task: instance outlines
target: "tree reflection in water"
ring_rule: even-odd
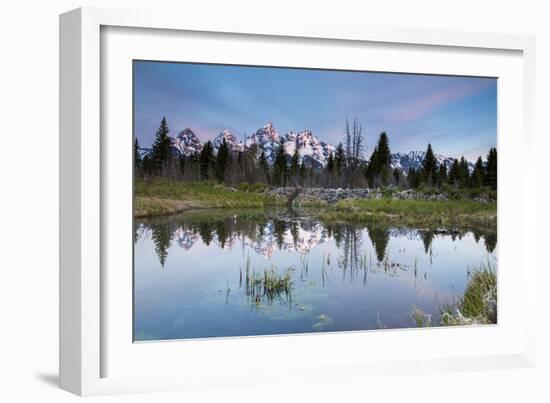
[[[233,246],[237,240],[253,245],[257,252],[269,257],[274,249],[296,251],[304,255],[318,244],[333,240],[340,252],[339,266],[353,277],[357,275],[358,270],[367,264],[365,237],[371,240],[378,264],[391,264],[388,260],[388,246],[392,227],[378,223],[362,223],[350,222],[324,223],[306,214],[292,211],[268,212],[261,210],[224,211],[211,210],[192,212],[174,216],[146,219],[135,223],[135,243],[145,236],[151,238],[161,267],[165,266],[173,240],[176,238],[179,246],[187,250],[191,249],[199,238],[205,246],[216,245],[221,249]],[[474,230],[472,235],[477,243],[482,238],[487,251],[491,253],[496,249],[497,237],[496,231]],[[422,241],[425,253],[431,255],[431,246],[435,236],[435,230],[399,229],[408,232]],[[463,236],[459,231],[444,235],[454,240]]]
[[[389,227],[380,225],[372,224],[367,224],[366,226],[368,230],[369,236],[376,252],[378,262],[382,262],[386,255],[386,251],[390,236],[389,233]]]

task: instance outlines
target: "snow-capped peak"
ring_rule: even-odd
[[[225,138],[225,140],[230,150],[236,152],[240,151],[244,151],[244,144],[238,141],[235,135],[229,130],[225,128],[213,141],[213,148],[217,151]]]
[[[250,148],[253,146],[257,147],[257,154],[260,155],[262,151],[265,153],[267,161],[271,164],[275,158],[275,151],[281,138],[270,121],[267,124],[263,126],[254,133],[247,137],[245,141],[245,148]]]
[[[398,152],[391,155],[390,164],[392,168],[397,168],[401,169],[404,173],[408,172],[411,167],[417,170],[422,168],[422,164],[425,157],[426,153],[425,151],[420,151],[416,150],[406,153]],[[440,166],[443,162],[449,172],[454,159],[450,157],[446,157],[442,155],[438,154],[434,154],[437,162]],[[473,172],[474,165],[472,162],[468,161],[468,168],[471,174],[472,170]]]
[[[309,130],[304,130],[298,133],[290,132],[284,135],[285,145],[285,153],[292,157],[297,149],[302,164],[318,168],[326,166],[326,162],[330,154],[335,151],[335,147],[322,141]]]
[[[269,164],[273,164],[278,146],[282,140],[286,158],[289,163],[297,148],[301,164],[317,169],[325,167],[330,154],[335,154],[336,147],[321,140],[308,129],[298,132],[290,131],[283,136],[279,135],[272,123],[268,122],[243,141],[239,141],[235,135],[228,129],[224,130],[212,140],[215,152],[218,150],[224,139],[232,152],[245,152],[254,147],[258,158],[263,151]],[[178,133],[175,137],[171,137],[172,151],[177,155],[188,157],[201,152],[203,145],[196,134],[189,127]],[[407,153],[399,152],[391,154],[390,164],[392,168],[399,168],[406,174],[410,168],[418,169],[422,168],[422,164],[425,157],[425,151],[414,150]],[[449,171],[454,159],[438,154],[434,154],[438,164],[444,163]],[[150,149],[143,148],[139,150],[142,157],[150,153]],[[469,171],[473,172],[474,164],[468,160]]]
[[[279,142],[280,138],[272,123],[270,121],[259,129],[253,134],[247,138],[247,146],[249,142],[248,140],[262,144],[270,142]]]
[[[199,139],[195,134],[190,128],[186,128],[178,133],[175,138],[171,138],[171,146],[175,149],[181,154],[185,156],[189,156],[198,153],[202,150],[202,144]]]

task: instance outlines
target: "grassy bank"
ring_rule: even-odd
[[[380,199],[354,199],[342,200],[333,206],[318,200],[307,200],[300,203],[301,207],[308,208],[314,207],[313,214],[325,222],[348,221],[377,222],[381,223],[429,227],[453,227],[466,228],[470,227],[492,229],[496,228],[496,202],[482,203],[470,200],[450,200],[442,201],[420,200],[396,200],[389,198]],[[286,206],[286,199],[266,194],[264,187],[252,186],[239,186],[232,188],[212,182],[199,182],[191,183],[177,182],[159,178],[149,180],[137,179],[135,185],[134,216],[141,217],[168,215],[192,209],[219,208],[250,209]]]
[[[418,200],[370,199],[350,199],[340,201],[332,208],[324,210],[319,213],[320,218],[326,221],[369,221],[411,225],[451,227],[475,227],[496,228],[496,202],[482,203],[469,200],[452,200],[440,201]]]
[[[472,325],[497,324],[497,277],[495,268],[489,263],[482,265],[471,273],[464,295],[454,304],[447,304],[441,307],[441,317],[439,323],[433,324],[430,317],[417,308],[413,309],[411,316],[417,327],[427,327],[435,325],[444,326],[455,326]]]
[[[252,192],[235,189],[214,183],[205,182],[189,183],[177,182],[164,179],[154,179],[150,180],[136,179],[135,186],[134,216],[139,217],[166,215],[184,211],[189,209],[210,208],[260,208],[278,204],[276,199],[257,192]]]

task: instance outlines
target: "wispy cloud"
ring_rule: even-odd
[[[440,154],[458,155],[496,145],[496,80],[481,78],[336,71],[148,62],[137,62],[134,72],[135,88],[135,133],[142,145],[147,146],[153,141],[155,132],[162,116],[166,116],[171,130],[174,134],[187,127],[192,128],[203,141],[214,137],[224,129],[231,129],[239,138],[245,133],[250,134],[268,121],[273,122],[280,134],[309,128],[324,141],[335,144],[343,140],[344,119],[358,117],[366,131],[368,147],[371,151],[380,131],[388,132],[392,151],[407,151],[424,148],[428,142],[436,145]]]
[[[418,120],[426,117],[432,114],[437,110],[455,101],[460,100],[479,92],[488,87],[488,83],[480,84],[476,82],[467,84],[453,85],[447,88],[426,94],[421,94],[416,98],[410,99],[404,104],[394,107],[389,107],[387,113],[388,122],[396,124],[401,124]]]

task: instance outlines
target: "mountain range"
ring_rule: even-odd
[[[224,130],[211,141],[216,153],[224,139],[231,151],[240,152],[248,150],[255,145],[258,158],[262,151],[264,152],[268,163],[272,164],[275,159],[276,149],[282,138],[286,155],[289,161],[297,148],[302,164],[318,169],[325,167],[330,154],[335,153],[336,147],[321,140],[309,130],[305,130],[298,132],[291,131],[283,135],[278,134],[272,123],[268,123],[241,141],[229,130]],[[203,144],[195,133],[189,127],[178,133],[175,137],[170,137],[172,153],[177,156],[189,157],[198,153],[202,150]],[[425,151],[411,151],[407,153],[400,152],[391,154],[390,164],[392,168],[400,168],[406,174],[410,168],[419,169],[425,156]],[[444,163],[449,170],[454,158],[436,154],[436,158],[439,164]],[[141,151],[142,156],[147,155],[151,150],[143,147]],[[470,171],[473,171],[473,163],[469,162]]]
[[[258,236],[253,239],[248,236],[241,236],[232,231],[226,239],[221,240],[216,233],[212,234],[212,240],[220,247],[224,249],[231,249],[237,246],[239,242],[255,251],[259,255],[267,259],[271,259],[274,252],[278,250],[292,252],[297,252],[302,255],[306,255],[318,246],[333,239],[333,237],[329,231],[319,223],[310,223],[300,222],[295,231],[287,229],[281,234],[276,234],[275,227],[273,221],[269,221],[264,227],[259,228]],[[181,248],[187,251],[194,247],[201,238],[201,236],[197,230],[193,228],[184,226],[180,226],[174,232],[172,236],[176,244]],[[415,239],[421,235],[418,231],[405,228],[390,228],[387,232],[390,237],[404,237]]]
[[[226,239],[220,240],[215,233],[212,240],[225,249],[231,249],[240,241],[253,250],[259,255],[265,258],[270,259],[276,250],[295,252],[305,255],[317,246],[331,239],[328,231],[321,224],[301,224],[294,234],[290,229],[285,230],[283,234],[276,236],[274,224],[271,220],[261,230],[257,237],[253,239],[247,236],[239,237],[237,233],[233,233]],[[194,229],[190,228],[179,227],[173,234],[173,238],[178,246],[186,250],[190,250],[201,238],[200,234]]]

